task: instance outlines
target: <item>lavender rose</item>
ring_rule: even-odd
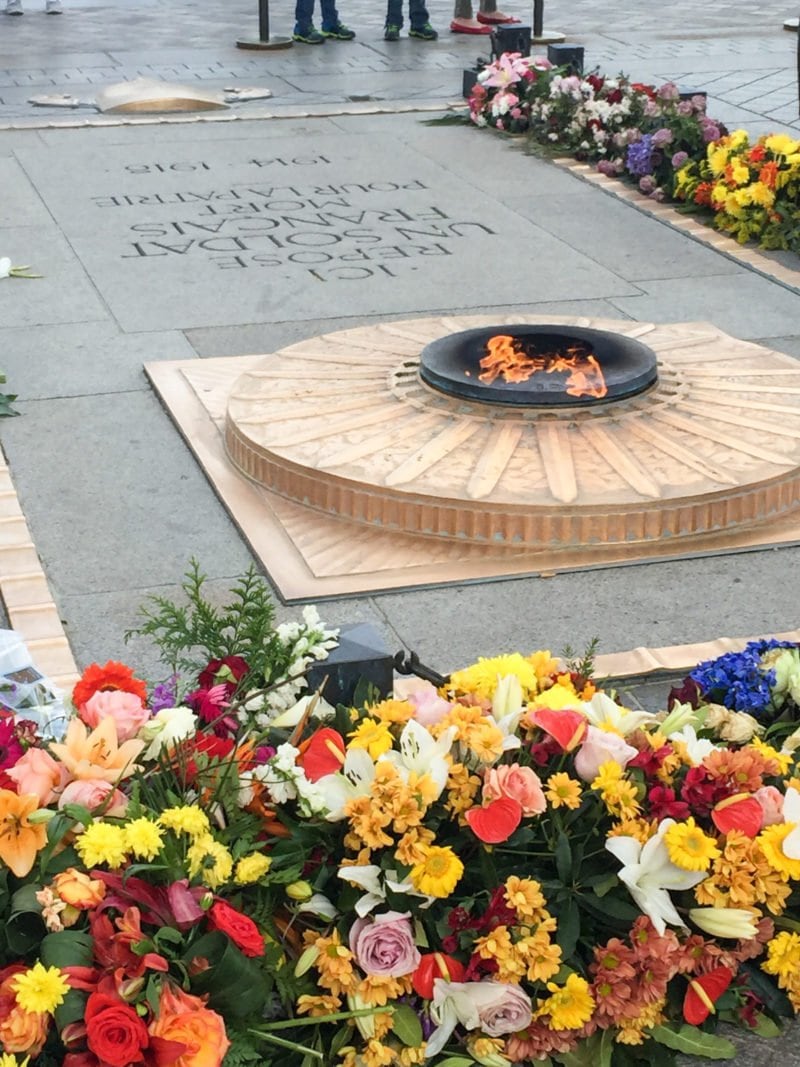
[[[412,927],[409,918],[410,913],[399,913],[391,911],[371,919],[357,919],[350,931],[349,944],[358,965],[366,974],[390,977],[401,977],[411,974],[420,963],[421,956],[414,943]]]
[[[479,1029],[491,1037],[519,1032],[530,1024],[532,1017],[532,1002],[526,993],[516,984],[488,981],[457,983],[446,983],[436,980],[434,984],[434,1006],[441,1016],[444,1000],[449,999],[455,1007],[454,1013],[467,1029]]]

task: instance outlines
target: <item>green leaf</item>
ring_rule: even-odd
[[[41,915],[26,910],[10,917],[6,925],[5,932],[7,945],[12,956],[26,956],[36,950],[41,942],[46,932],[46,927]]]
[[[474,1067],[476,1061],[474,1059],[462,1056],[449,1056],[443,1060],[439,1060],[435,1061],[435,1067]]]
[[[410,1006],[401,1004],[394,1008],[392,1015],[391,1029],[395,1034],[406,1046],[414,1048],[420,1046],[423,1040],[423,1033],[421,1024],[417,1014]]]
[[[62,968],[69,966],[78,966],[91,967],[93,962],[93,938],[89,933],[75,930],[66,930],[49,933],[41,940],[40,957],[44,965]]]
[[[83,1020],[86,1008],[87,994],[75,989],[70,989],[66,994],[63,1002],[55,1009],[54,1016],[59,1031],[71,1023]]]
[[[649,1035],[656,1041],[679,1052],[709,1059],[732,1059],[736,1054],[736,1046],[727,1039],[708,1033],[688,1024],[685,1024],[676,1029],[662,1025],[653,1028]]]
[[[194,942],[184,955],[186,962],[195,957],[204,957],[211,966],[193,979],[192,990],[198,994],[209,994],[209,1006],[223,1016],[238,1019],[260,1015],[272,988],[263,970],[241,952],[222,931],[211,931]]]
[[[774,1038],[779,1036],[782,1032],[781,1028],[770,1018],[761,1012],[756,1015],[756,1025],[753,1029],[754,1033],[761,1037],[768,1038]]]
[[[573,896],[567,900],[565,907],[557,913],[556,943],[562,948],[562,959],[567,960],[572,956],[580,934],[580,915],[577,903]]]
[[[572,854],[569,837],[565,834],[561,834],[558,838],[554,853],[558,876],[563,885],[570,885],[573,879],[572,866]]]

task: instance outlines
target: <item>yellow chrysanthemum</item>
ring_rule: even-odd
[[[525,694],[536,694],[538,687],[538,679],[535,665],[518,653],[513,653],[490,658],[480,658],[476,664],[452,674],[450,678],[450,687],[457,691],[474,694],[490,701],[500,679],[510,675],[517,678]]]
[[[57,967],[44,967],[40,960],[31,969],[16,976],[12,983],[18,1005],[26,1012],[36,1014],[51,1013],[63,1003],[70,987],[67,975]]]
[[[555,809],[564,807],[571,811],[577,809],[581,803],[581,782],[571,778],[566,772],[559,772],[547,778],[545,796],[551,807]]]
[[[784,931],[779,933],[767,943],[767,958],[761,965],[762,970],[769,974],[785,979],[797,975],[800,964],[800,934]]]
[[[406,700],[388,699],[373,705],[369,709],[371,718],[391,724],[405,724],[414,716],[414,708],[410,702]]]
[[[558,682],[549,688],[543,691],[531,701],[531,707],[536,709],[543,708],[554,710],[562,710],[566,708],[575,708],[579,700],[574,687]]]
[[[792,859],[783,852],[783,840],[796,828],[796,824],[790,822],[771,825],[763,829],[756,839],[769,865],[783,876],[793,880],[800,880],[800,859]]]
[[[532,665],[538,679],[542,680],[554,674],[559,669],[560,664],[558,659],[553,658],[549,650],[538,650],[526,657],[528,663]]]
[[[207,816],[200,808],[193,806],[183,806],[165,809],[159,816],[159,824],[166,829],[179,833],[185,833],[191,837],[198,837],[207,835],[210,831],[210,824]]]
[[[161,850],[163,842],[163,834],[157,824],[143,817],[129,823],[124,827],[127,850],[137,858],[149,861],[153,860]]]
[[[784,134],[771,134],[764,139],[763,143],[768,150],[778,155],[788,155],[800,151],[800,142],[796,141],[788,135]]]
[[[271,858],[260,853],[252,853],[243,857],[237,862],[234,874],[234,880],[241,885],[253,884],[259,881],[271,866]]]
[[[360,722],[355,731],[351,732],[348,736],[350,738],[349,747],[366,750],[373,760],[377,760],[393,747],[393,739],[389,723],[369,718],[365,718]]]
[[[775,199],[775,195],[774,191],[768,188],[764,183],[759,181],[749,186],[751,203],[764,207],[771,207],[774,203]]]
[[[432,846],[426,852],[423,861],[415,865],[410,872],[411,882],[418,891],[429,896],[444,898],[451,894],[464,872],[463,864],[450,847]]]
[[[547,987],[552,995],[541,1002],[536,1012],[537,1018],[545,1015],[549,1016],[547,1025],[551,1030],[579,1029],[590,1019],[595,1007],[595,1002],[589,990],[589,986],[585,979],[574,973],[569,975],[564,986],[560,987],[554,983],[548,983]]]
[[[512,875],[506,881],[504,899],[509,908],[513,909],[519,921],[531,923],[535,922],[541,915],[546,903],[539,883],[532,879]]]
[[[722,147],[709,148],[708,155],[708,161],[712,174],[716,177],[720,176],[724,171],[727,165],[729,156],[729,151],[728,147],[723,145]]]
[[[122,827],[99,821],[89,825],[75,841],[75,848],[85,866],[91,868],[100,865],[105,865],[114,869],[123,865],[127,858],[127,843],[125,831]]]
[[[233,868],[233,860],[228,849],[209,835],[195,839],[187,852],[187,861],[189,868],[189,873],[192,878],[201,877],[204,884],[213,890],[230,880]]]
[[[713,839],[704,833],[702,829],[696,825],[694,818],[691,816],[683,822],[676,822],[663,834],[671,862],[682,869],[690,871],[706,871],[713,861],[722,854]]]
[[[27,1067],[30,1057],[26,1056],[22,1061],[18,1061],[14,1055],[3,1052],[0,1056],[0,1067]]]
[[[793,762],[793,756],[789,753],[783,753],[772,746],[764,742],[760,738],[756,737],[749,742],[747,747],[756,749],[765,759],[774,760],[777,764],[781,775],[787,774]]]

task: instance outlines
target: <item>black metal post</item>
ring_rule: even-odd
[[[543,0],[534,0],[533,9],[533,38],[540,38],[543,34],[543,12],[544,4]]]
[[[291,47],[293,42],[290,37],[270,37],[269,16],[269,0],[259,0],[259,38],[245,38],[235,41],[238,48],[256,50],[271,50]]]

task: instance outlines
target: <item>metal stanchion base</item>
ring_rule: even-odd
[[[783,27],[785,30],[792,31],[797,31],[800,23],[800,18],[789,18],[784,22]]]
[[[565,41],[566,35],[558,31],[553,30],[543,29],[541,35],[537,36],[533,35],[531,39],[533,44],[546,44],[559,43]]]
[[[291,38],[278,36],[263,40],[259,38],[245,38],[236,40],[236,47],[249,50],[272,50],[285,49],[293,46],[293,42]]]

